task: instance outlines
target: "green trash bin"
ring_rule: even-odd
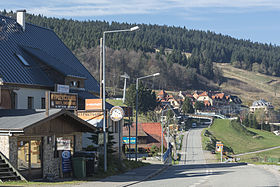
[[[74,157],[73,159],[72,157],[73,166],[74,176],[77,178],[82,178],[86,177],[86,164],[85,160],[86,161],[84,157]]]

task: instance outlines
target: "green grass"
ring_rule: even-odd
[[[217,139],[223,142],[225,146],[230,147],[232,148],[235,154],[243,153],[248,152],[264,149],[277,146],[280,146],[280,137],[276,136],[273,134],[269,132],[254,129],[248,128],[242,128],[242,126],[239,127],[241,128],[235,128],[231,125],[229,120],[217,119],[215,119],[213,124],[209,130]]]
[[[106,99],[106,103],[107,102],[112,105],[115,106],[128,106],[124,104],[122,100],[107,99]]]
[[[274,160],[277,161],[272,164],[274,164],[278,162],[280,158],[280,149],[276,149],[274,150],[266,151],[264,152],[251,154],[240,156],[238,157],[242,160],[241,161],[250,163],[259,164],[263,164],[264,162],[268,163]]]
[[[204,134],[206,130],[207,129],[203,129],[201,133],[201,137],[202,145],[203,150],[206,150],[207,143],[210,142],[210,138],[206,136],[204,136]]]

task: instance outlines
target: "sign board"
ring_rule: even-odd
[[[123,137],[123,144],[129,144],[129,137]],[[136,137],[130,137],[130,144],[136,144]]]
[[[77,105],[78,99],[77,94],[64,93],[50,92],[50,108],[60,108],[75,110],[77,109]]]
[[[69,93],[70,88],[69,85],[66,85],[56,84],[56,88],[55,86],[56,90],[55,88],[56,92],[61,93]]]
[[[86,111],[77,111],[77,116],[82,119],[86,121],[93,119],[103,119],[103,112]]]
[[[216,150],[217,152],[221,152],[223,149],[223,143],[219,142],[216,142]]]
[[[63,173],[70,172],[72,171],[71,160],[71,152],[69,150],[65,150],[63,151],[62,152],[62,171]]]
[[[85,110],[100,110],[101,112],[102,108],[102,99],[86,99],[85,102]]]
[[[56,141],[57,149],[58,150],[71,150],[71,140],[69,139],[64,139],[63,137],[59,137],[58,139],[57,137],[57,143]]]
[[[114,121],[120,121],[124,116],[124,111],[121,107],[117,106],[116,106],[112,108],[111,107],[110,114],[110,118]]]

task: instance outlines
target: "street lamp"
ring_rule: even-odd
[[[162,124],[161,127],[162,125],[161,140],[161,160],[163,163],[163,126],[164,128],[163,122],[164,124],[163,119],[163,113],[170,110],[174,113],[174,116],[177,116],[173,109],[172,109],[170,105],[165,105],[169,107],[169,109],[162,110],[161,119]],[[168,130],[168,137],[167,135],[168,139],[168,143],[167,148],[169,145],[169,120],[167,120]],[[177,117],[175,118],[181,118],[179,117],[181,116]]]
[[[120,30],[106,31],[103,32],[103,43],[102,47],[103,55],[103,66],[102,70],[103,76],[102,81],[103,95],[102,93],[103,113],[103,124],[104,142],[104,172],[108,171],[107,170],[107,154],[106,137],[106,107],[105,102],[106,104],[105,98],[106,100],[105,93],[105,64],[106,60],[105,49],[105,34],[110,33],[125,32],[129,32],[138,30],[139,28],[140,27],[136,26],[129,29]]]
[[[137,146],[138,140],[137,142],[138,130],[138,84],[139,80],[151,77],[159,76],[160,74],[161,73],[157,73],[153,74],[137,78],[136,83],[136,135],[135,150],[135,159],[137,162]]]

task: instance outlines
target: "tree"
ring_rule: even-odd
[[[156,107],[158,105],[155,92],[149,89],[145,88],[143,84],[141,83],[140,82],[138,89],[138,111],[145,114],[149,111],[153,111]],[[136,108],[136,87],[135,85],[131,85],[128,90],[126,99],[125,103],[129,106]]]
[[[196,101],[194,106],[196,110],[201,110],[205,107],[203,102],[200,101]]]
[[[194,110],[191,99],[187,97],[186,97],[182,105],[182,110],[184,114],[190,113],[194,113]]]

